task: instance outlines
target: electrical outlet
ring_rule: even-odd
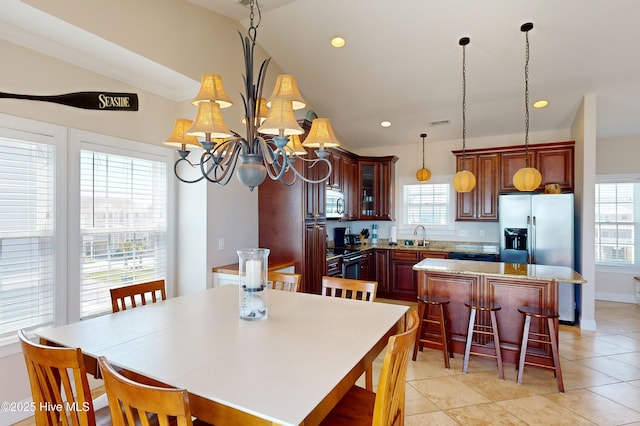
[[[479,237],[483,238],[484,236],[485,238],[485,232],[482,228],[480,231],[479,229]]]
[[[220,251],[224,250],[224,238],[222,237],[221,236],[218,240],[218,250]]]
[[[458,233],[459,236],[462,237],[468,237],[470,234],[468,230],[459,230]]]

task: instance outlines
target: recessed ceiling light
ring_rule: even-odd
[[[543,108],[545,107],[550,103],[546,100],[538,100],[533,103],[533,107],[536,108]]]
[[[338,36],[331,38],[331,45],[336,48],[340,48],[344,47],[346,43],[345,39],[339,36]]]
[[[391,122],[387,121],[385,121],[381,122],[381,126],[386,128],[391,126]]]

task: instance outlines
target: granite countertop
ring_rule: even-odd
[[[441,241],[429,240],[426,246],[410,245],[405,246],[404,241],[400,241],[397,245],[390,245],[387,240],[379,240],[378,244],[374,245],[366,244],[359,246],[359,250],[376,249],[405,250],[447,252],[461,252],[470,253],[491,254],[498,255],[499,251],[498,243],[484,242],[469,242]]]
[[[517,264],[498,262],[490,262],[444,259],[434,259],[428,258],[414,265],[413,269],[419,271],[425,271],[474,275],[479,275],[521,278],[544,281],[554,281],[578,284],[583,284],[587,282],[581,275],[569,267],[534,264],[530,265],[524,264]]]
[[[269,259],[268,264],[268,271],[274,271],[286,268],[291,266],[295,266],[295,261],[281,261],[273,260]],[[227,265],[215,267],[212,268],[212,272],[217,273],[222,273],[238,275],[239,265],[240,264],[236,263]]]

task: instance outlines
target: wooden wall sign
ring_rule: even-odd
[[[0,92],[0,98],[22,99],[55,103],[80,108],[94,110],[117,111],[138,111],[138,96],[134,93],[104,92],[94,91],[86,91],[55,95],[31,95],[15,94]]]

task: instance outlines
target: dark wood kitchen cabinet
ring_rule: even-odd
[[[365,280],[370,280],[375,281],[375,259],[373,250],[365,250],[363,253],[363,258],[361,262],[360,268],[360,279]]]
[[[375,273],[374,279],[378,282],[378,286],[377,293],[386,296],[390,293],[389,280],[389,276],[390,260],[389,256],[390,250],[386,249],[375,249],[373,252],[374,255]]]
[[[338,150],[332,149],[329,152],[329,160],[331,164],[332,170],[331,174],[326,182],[326,187],[329,188],[340,191],[344,190],[343,160],[343,156]]]
[[[562,142],[558,143],[550,143],[529,145],[529,166],[537,168],[542,176],[542,181],[536,191],[543,191],[546,184],[556,183],[560,185],[562,191],[573,191],[574,187],[574,142]],[[501,154],[502,166],[500,170],[500,192],[518,192],[513,183],[513,175],[521,168],[526,166],[525,147],[507,147]]]
[[[322,221],[313,222],[309,221],[305,223],[305,231],[304,258],[308,260],[303,264],[302,274],[303,292],[321,294],[321,277],[327,274],[326,263],[326,239],[327,233],[326,222]],[[315,261],[309,262],[310,258]]]
[[[417,296],[418,282],[418,276],[417,272],[413,270],[413,266],[417,263],[426,258],[448,258],[448,252],[416,250],[407,250],[397,249],[395,250],[390,250],[390,278],[389,293],[385,295],[390,298],[395,299],[414,301]]]
[[[259,247],[270,248],[270,259],[295,262],[295,270],[303,276],[302,291],[310,293],[320,293],[322,275],[326,274],[326,223],[325,200],[325,184],[309,184],[298,178],[291,186],[287,186],[278,181],[272,181],[268,176],[258,188],[258,203]],[[328,171],[326,167],[301,168],[308,178],[317,179]],[[304,120],[299,123],[306,133],[301,137],[302,142],[312,123]],[[309,156],[316,155],[310,150]]]
[[[487,153],[471,154],[467,153],[464,157],[465,165],[465,169],[472,172],[476,178],[476,184],[473,190],[467,193],[457,193],[457,199],[456,220],[461,221],[469,220],[480,221],[498,221],[497,197],[498,193],[499,154],[495,153]],[[457,171],[463,170],[463,157],[461,154],[457,156]]]
[[[356,220],[358,217],[358,200],[359,196],[358,179],[358,173],[359,171],[357,158],[345,155],[342,159],[342,165],[343,171],[342,175],[343,183],[343,191],[345,199],[345,218],[348,220]]]
[[[358,178],[359,198],[359,220],[393,220],[394,210],[395,167],[398,157],[392,156],[387,157],[360,157],[358,162],[359,174]]]
[[[420,252],[417,250],[391,250],[391,264],[390,268],[391,276],[391,294],[395,297],[403,299],[414,300],[417,295],[417,275],[413,270],[413,266],[420,261]]]
[[[456,219],[460,221],[498,221],[498,215],[497,206],[499,193],[518,192],[512,182],[514,174],[526,165],[525,147],[521,145],[466,150],[466,168],[474,173],[476,177],[476,187],[469,193],[457,194]],[[529,165],[538,169],[542,175],[542,182],[535,192],[544,192],[544,186],[551,183],[556,183],[560,185],[562,191],[572,192],[574,188],[574,141],[569,141],[529,145]],[[456,171],[462,170],[462,150],[456,150]]]

